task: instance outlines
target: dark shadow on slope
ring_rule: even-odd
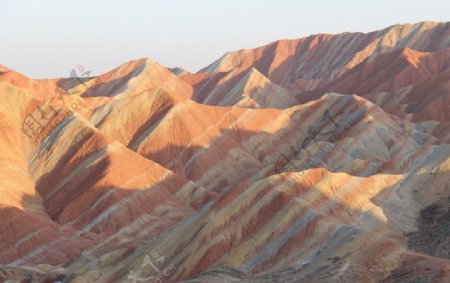
[[[2,222],[0,237],[2,247],[0,253],[0,264],[19,266],[32,266],[38,264],[47,264],[55,267],[68,261],[75,259],[82,250],[92,245],[102,237],[89,233],[85,233],[81,235],[76,235],[77,231],[69,227],[63,227],[58,224],[47,219],[36,216],[14,207],[0,208],[0,218]]]
[[[259,134],[263,135],[269,145],[274,139],[284,136],[283,132],[286,128],[272,135],[267,133],[257,133],[245,131],[237,127],[224,129],[219,137],[213,140],[207,148],[190,147],[189,149],[171,145],[162,150],[146,156],[148,158],[154,160],[178,173],[183,174],[187,177],[195,181],[202,175],[195,175],[195,172],[202,172],[200,168],[196,169],[195,166],[199,166],[205,168],[210,168],[225,157],[228,152],[226,144],[230,144],[231,139],[233,144],[240,146],[249,137]],[[283,169],[290,161],[289,157],[283,156],[283,152],[280,152],[279,159],[284,159],[278,167],[266,158],[275,152],[277,147],[275,146],[265,151],[253,151],[245,150],[250,156],[259,161],[260,166],[257,166],[245,174],[239,179],[235,179],[233,183],[228,182],[225,178],[217,181],[210,189],[220,192],[224,197],[219,202],[225,200],[227,194],[233,194],[239,184],[248,183],[247,187],[252,183],[265,177],[289,171]],[[312,131],[297,141],[296,145],[299,149],[306,148],[315,141],[317,134]],[[200,155],[214,157],[212,163],[203,162],[190,168],[185,169],[186,163],[193,158],[198,158]],[[330,206],[335,207],[337,211],[346,211],[351,215],[357,215],[360,211],[345,207],[339,200],[330,199]],[[334,138],[333,142],[339,142],[344,136],[348,135],[346,128],[341,132],[341,135]],[[270,169],[256,179],[253,178],[261,169],[269,166]],[[224,173],[227,170],[240,170],[239,163],[234,163],[232,168],[224,168]],[[325,121],[330,124],[344,124],[345,120],[336,119],[336,121]],[[367,173],[361,174],[357,172],[345,172],[351,175],[364,177],[368,176]],[[207,256],[206,260],[211,264],[220,258]],[[258,230],[258,225],[256,222],[254,229],[249,229],[250,235]],[[296,121],[297,117],[287,128],[293,128],[297,127]],[[290,153],[294,156],[297,154],[296,149],[291,149]],[[382,171],[383,174],[397,174],[400,172],[390,172]],[[259,215],[263,216],[268,212],[261,211]],[[199,266],[200,269],[196,270],[194,274],[204,269]],[[282,144],[284,139],[281,139],[277,144]],[[238,243],[227,245],[229,248]],[[312,166],[312,168],[319,168],[322,166]],[[334,170],[330,168],[331,171],[338,172],[341,170]],[[281,207],[286,203],[280,202]],[[344,117],[347,113],[341,113]],[[330,217],[334,217],[332,211]],[[179,165],[178,167],[169,163]],[[378,173],[375,170],[372,174]],[[391,188],[386,188],[387,192]],[[356,122],[361,121],[358,118]]]
[[[237,179],[227,180],[225,174],[212,184],[208,184],[208,188],[217,191],[227,191],[241,182],[248,180],[255,181],[252,177],[263,169],[267,169],[261,178],[284,172],[297,172],[309,169],[323,167],[333,172],[344,172],[352,175],[364,177],[371,173],[367,171],[353,172],[334,167],[327,163],[327,159],[330,155],[332,144],[338,143],[343,139],[348,137],[349,133],[366,115],[366,106],[359,107],[356,111],[347,109],[353,107],[356,101],[348,105],[341,103],[349,97],[342,96],[337,101],[342,104],[325,111],[320,119],[315,120],[308,128],[303,121],[310,115],[315,114],[322,102],[306,110],[299,110],[292,113],[289,124],[274,134],[270,134],[266,132],[253,132],[241,129],[242,124],[236,124],[232,118],[228,127],[221,130],[221,134],[210,142],[207,148],[189,145],[186,149],[180,146],[168,145],[164,149],[151,153],[139,152],[147,158],[153,160],[177,173],[182,175],[191,180],[198,181],[206,170],[223,161],[229,154],[230,149],[240,150],[245,158],[235,160],[232,165],[228,163],[223,169],[235,172],[242,168],[241,175]],[[252,148],[242,145],[249,142],[249,138],[256,138],[267,142]],[[288,149],[285,145],[284,137],[288,138],[293,135],[298,136],[297,140],[292,141]],[[300,154],[307,156],[301,162],[297,160]],[[310,146],[316,147],[321,144],[315,152],[310,152]],[[369,158],[368,162],[375,161]],[[372,170],[371,174],[377,173]],[[393,145],[386,145],[387,148]]]
[[[379,71],[389,72],[378,78],[378,82],[374,80],[373,76],[366,78],[366,81],[362,81],[363,68],[369,59],[366,59],[325,86],[320,86],[312,90],[296,93],[295,97],[299,103],[304,103],[318,99],[327,93],[334,92],[351,95],[356,94],[367,99],[376,104],[387,112],[401,117],[403,113],[412,114],[412,121],[417,122],[431,120],[443,122],[448,120],[448,115],[449,111],[447,107],[437,102],[449,92],[448,82],[450,78],[450,71],[447,67],[433,74],[429,74],[421,80],[409,85],[400,84],[400,87],[393,87],[393,80],[390,85],[386,86],[380,90],[373,91],[374,88],[384,82],[383,77],[394,77],[401,74],[404,68],[411,65],[409,62],[397,62],[395,65],[396,70],[393,74],[389,64]],[[433,105],[438,105],[443,108],[435,111],[430,111]],[[388,100],[402,97],[400,101],[393,103]],[[390,54],[384,53],[383,57]],[[421,76],[420,71],[416,76]],[[392,108],[398,105],[398,109]],[[379,98],[384,95],[383,100]],[[346,85],[341,85],[345,81]],[[395,51],[394,54],[400,53]],[[408,90],[409,86],[413,87]],[[387,91],[387,95],[383,94]],[[429,111],[421,111],[427,109]],[[387,109],[388,107],[394,109]]]
[[[226,202],[226,193],[232,193],[236,190],[237,184],[246,181],[251,184],[265,177],[289,171],[284,168],[290,161],[289,155],[295,156],[297,151],[315,142],[316,137],[320,142],[321,139],[315,131],[323,127],[320,123],[305,135],[301,135],[295,143],[296,148],[283,149],[288,152],[283,152],[279,146],[285,142],[283,137],[294,131],[298,131],[298,123],[305,117],[293,115],[289,126],[274,134],[270,134],[266,132],[250,132],[234,127],[224,129],[219,137],[214,140],[208,148],[203,148],[196,146],[187,148],[171,145],[161,151],[146,157],[150,159],[154,159],[163,165],[170,168],[168,163],[176,160],[180,167],[172,167],[194,180],[201,175],[203,169],[212,167],[222,157],[226,156],[229,150],[239,145],[256,163],[247,165],[246,160],[234,163],[232,167],[224,168],[223,173],[227,170],[239,170],[245,167],[248,171],[239,178],[230,183],[220,183],[228,180],[224,178],[217,180],[214,190],[219,191],[225,195],[220,201]],[[242,143],[255,134],[262,134],[262,139],[273,145],[263,150],[250,151],[242,147]],[[42,179],[38,186],[45,188],[44,183],[45,179],[51,180],[64,178],[64,174],[70,172],[73,167],[68,168],[63,161],[59,166],[66,169],[60,176],[56,171]],[[195,156],[199,151],[203,151],[202,155],[208,157],[191,168],[185,170],[184,167],[189,160]],[[348,209],[339,200],[329,199],[330,206],[335,208],[334,213],[348,213]],[[117,230],[118,226],[110,224],[116,222],[115,218],[119,219],[121,214],[113,215],[105,222],[105,226],[100,225],[98,229],[104,230],[111,226],[113,234]],[[286,205],[286,201],[295,196],[286,196],[280,193],[280,197],[272,206],[274,212]],[[258,232],[264,223],[256,221],[253,226],[248,228],[246,236],[250,236]],[[272,216],[268,210],[261,210],[261,220]],[[78,190],[74,183],[70,190],[61,192],[61,197],[69,195],[72,190]],[[212,256],[204,259],[211,265],[220,258]],[[92,184],[85,183],[81,191],[92,189]],[[265,167],[269,168],[262,175],[256,176]],[[198,238],[195,234],[193,240],[202,240],[200,230]],[[231,241],[228,249],[240,243]],[[101,166],[98,174],[106,170],[106,166]],[[335,216],[331,213],[327,216],[330,220],[334,220]],[[271,160],[279,160],[276,158],[285,159],[276,164]],[[201,272],[205,266],[199,265],[197,272]],[[136,219],[139,215],[131,213],[132,219]],[[334,123],[325,119],[324,122],[330,125]],[[237,220],[231,219],[230,223],[223,225],[229,225]],[[68,160],[69,156],[63,158],[59,161]],[[209,158],[213,159],[211,163],[206,162]],[[324,194],[318,198],[327,198]],[[340,119],[334,122],[341,124]],[[271,264],[272,257],[267,261]],[[321,168],[316,165],[311,168]],[[103,194],[108,189],[103,188]],[[310,109],[313,113],[316,109]],[[105,211],[105,207],[99,212]],[[97,199],[103,195],[99,194]],[[291,171],[298,172],[298,169]],[[347,135],[344,130],[343,135]],[[300,114],[308,115],[302,112]],[[125,188],[116,188],[120,190]],[[282,253],[276,255],[282,256]],[[340,136],[336,141],[340,140]],[[285,247],[285,243],[281,247]]]
[[[418,230],[407,234],[409,247],[414,250],[436,257],[445,258],[450,260],[450,195],[424,208],[420,212],[420,216],[418,220]]]
[[[75,87],[81,84],[83,84],[89,82],[89,81],[94,79],[97,77],[84,77],[80,78],[76,77],[70,77],[72,78],[67,78],[59,79],[56,85],[66,91]]]
[[[219,72],[209,75],[205,75],[205,78],[204,78],[192,83],[193,91],[193,95],[191,99],[199,103],[203,103],[203,102],[211,91],[216,86],[219,81],[227,75],[230,73],[228,72]],[[201,76],[201,74],[194,74],[190,75],[187,75],[187,77],[196,76]],[[183,76],[179,77],[183,80]],[[187,81],[189,84],[189,78]]]

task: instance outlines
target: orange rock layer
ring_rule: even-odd
[[[421,278],[430,282],[448,282],[450,278],[450,259],[445,252],[427,252],[437,245],[447,247],[444,229],[431,229],[442,242],[428,247],[418,223],[425,221],[441,225],[450,193],[450,60],[450,23],[428,23],[397,25],[378,32],[312,36],[296,40],[283,40],[258,48],[228,53],[195,75],[181,68],[168,69],[149,59],[129,62],[105,74],[82,81],[75,78],[34,80],[0,66],[0,228],[0,281],[47,282],[62,280],[69,282],[130,282],[159,280],[165,282],[389,282]]]

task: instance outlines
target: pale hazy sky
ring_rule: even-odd
[[[212,62],[228,51],[259,46],[283,38],[297,38],[316,33],[335,33],[347,31],[369,31],[381,29],[397,23],[413,23],[426,20],[450,21],[450,0],[371,0],[226,0],[222,1],[206,0],[129,0],[125,1],[105,0],[0,0],[0,63],[34,78],[67,77],[76,65],[81,64],[93,74],[100,74],[114,68],[127,61],[144,57],[149,57],[168,67],[183,66],[192,71],[196,71]]]

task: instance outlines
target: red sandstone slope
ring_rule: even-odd
[[[317,98],[329,92],[354,93],[367,98],[385,109],[399,116],[409,115],[415,121],[433,120],[443,122],[449,121],[450,104],[448,99],[450,63],[450,49],[446,48],[436,52],[419,52],[409,49],[404,49],[397,51],[380,54],[365,60],[326,86],[304,93],[297,94],[297,99],[306,101],[313,98]]]
[[[300,90],[308,90],[316,86],[313,80],[318,79],[321,85],[335,78],[374,54],[392,51],[406,47],[423,52],[434,52],[449,46],[448,36],[450,32],[448,23],[437,23],[425,22],[420,24],[410,25],[396,25],[383,30],[369,33],[347,33],[335,35],[328,35],[320,34],[296,40],[280,40],[265,46],[254,49],[247,49],[228,53],[218,60],[200,71],[200,73],[226,72],[236,69],[243,70],[253,66],[276,83],[286,87],[300,85]],[[304,82],[308,82],[310,86],[301,86]]]
[[[33,80],[4,67],[0,67],[0,176],[0,279],[43,281],[65,280],[71,282],[123,282],[159,280],[169,282],[390,282],[420,278],[434,282],[448,282],[450,272],[450,260],[445,253],[432,252],[438,245],[446,247],[444,229],[437,229],[429,223],[441,223],[446,198],[450,197],[450,151],[448,46],[450,40],[448,24],[423,23],[415,25],[394,26],[378,32],[319,35],[292,41],[282,41],[257,49],[230,53],[198,74],[169,70],[146,58],[129,62],[101,76],[85,79]],[[428,236],[418,224],[425,221],[433,230],[435,242],[430,245],[424,241]],[[298,105],[297,99],[309,102]]]
[[[248,70],[255,68],[272,82],[292,92],[299,102],[305,102],[331,91],[360,95],[378,91],[394,91],[408,85],[422,81],[424,76],[430,78],[448,67],[448,50],[443,50],[450,46],[450,25],[446,23],[435,23],[426,22],[413,25],[396,25],[383,30],[369,33],[346,33],[334,35],[316,35],[296,40],[281,40],[258,48],[241,50],[229,53],[196,74],[188,74],[180,77],[194,86],[193,98],[199,102],[214,105],[226,98],[228,93]],[[272,96],[277,98],[277,91],[272,91]],[[278,104],[267,106],[281,108]],[[254,107],[251,103],[243,106]],[[232,100],[226,105],[233,105]],[[289,106],[296,105],[292,102]]]
[[[185,279],[206,269],[223,266],[250,274],[290,269],[299,276],[307,276],[301,269],[305,262],[316,261],[316,267],[308,271],[321,277],[320,267],[330,266],[329,257],[352,267],[343,278],[353,276],[360,281],[383,278],[367,271],[371,266],[379,273],[388,272],[401,265],[400,258],[412,258],[412,252],[395,239],[402,236],[398,231],[413,229],[414,224],[407,215],[416,213],[419,203],[431,202],[450,193],[444,182],[448,179],[448,145],[433,146],[434,138],[417,130],[416,126],[389,115],[366,100],[349,96],[330,95],[315,103],[282,111],[273,111],[274,122],[268,125],[271,133],[238,130],[267,116],[267,110],[246,110],[245,120],[225,124],[230,130],[237,129],[228,135],[260,161],[261,166],[251,166],[245,158],[236,158],[231,149],[225,155],[210,145],[205,145],[205,149],[197,149],[188,143],[180,147],[180,152],[189,152],[188,157],[176,159],[186,173],[196,166],[191,156],[217,157],[216,161],[200,158],[198,162],[206,165],[199,177],[192,175],[188,176],[196,181],[210,184],[209,188],[217,191],[222,195],[213,206],[208,206],[178,225],[142,252],[140,259],[124,270],[137,269],[147,253],[156,248],[168,258],[167,262],[178,267],[173,279]],[[389,195],[419,193],[427,193],[419,186],[413,184],[419,180],[433,180],[433,190],[439,195],[419,200],[403,198],[393,201]],[[428,174],[417,175],[417,165],[430,163],[440,163],[440,176]],[[383,255],[387,255],[392,264],[389,268],[377,265],[376,260]],[[146,268],[142,275],[164,276]],[[437,260],[444,270],[448,270],[449,261]],[[318,114],[329,110],[335,121]],[[313,130],[302,129],[302,125],[313,125]],[[156,137],[164,136],[155,127],[154,133]],[[347,255],[353,249],[361,250],[352,256]],[[374,244],[364,246],[364,242],[370,238]],[[224,189],[214,187],[221,180]],[[406,215],[394,215],[399,208]],[[439,151],[447,153],[436,160]],[[435,161],[426,160],[431,155]],[[122,271],[111,276],[121,276]],[[366,258],[367,253],[371,254],[371,259]]]
[[[234,71],[226,73],[200,74],[183,74],[180,78],[193,85],[194,91],[193,100],[206,104],[213,105],[233,105],[251,108],[285,108],[298,103],[292,93],[271,81],[255,68],[252,67],[244,72],[238,74]],[[232,85],[232,88],[228,87]]]
[[[2,223],[10,223],[4,228],[1,253],[1,263],[14,265],[65,264],[80,256],[82,249],[95,244],[115,249],[125,248],[122,252],[133,249],[138,239],[147,241],[194,211],[192,203],[203,202],[204,195],[195,192],[206,191],[182,177],[131,151],[118,142],[102,134],[79,115],[66,108],[59,108],[57,104],[48,104],[34,99],[22,90],[2,81],[1,103],[2,127],[5,131],[2,137],[3,149],[10,148],[2,154],[2,160],[5,164],[1,203]],[[154,227],[142,228],[147,222],[152,222]]]
[[[426,52],[420,52],[405,48],[400,50],[377,55],[365,60],[338,78],[338,80],[334,81],[322,91],[325,93],[331,91],[342,93],[354,93],[360,95],[377,92],[396,90],[413,84],[417,84],[425,80],[436,76],[450,69],[450,48],[443,49],[437,52],[430,53]]]

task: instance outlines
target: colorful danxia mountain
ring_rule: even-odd
[[[318,34],[294,40],[280,40],[261,47],[230,52],[195,74],[181,68],[167,68],[148,58],[128,62],[107,73],[97,76],[86,75],[55,79],[33,79],[0,64],[0,282],[185,282],[195,283],[260,282],[450,282],[450,23],[423,22],[415,24],[397,25],[369,33]]]

